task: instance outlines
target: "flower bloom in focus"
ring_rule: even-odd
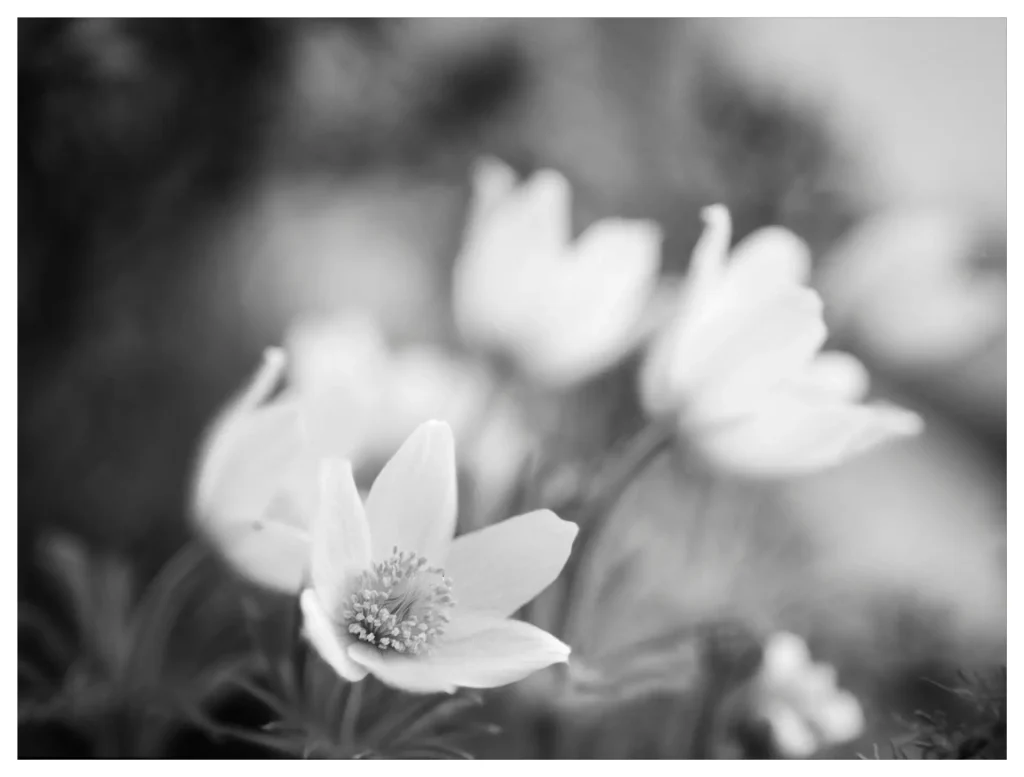
[[[544,509],[519,516],[453,539],[456,517],[456,481],[454,439],[449,425],[434,420],[419,427],[381,471],[364,503],[355,486],[349,461],[327,458],[320,469],[320,503],[312,525],[310,583],[300,596],[306,638],[340,676],[355,683],[370,673],[390,686],[418,693],[452,692],[458,687],[488,688],[513,683],[540,669],[568,659],[570,648],[545,631],[508,617],[555,580],[568,558],[577,527]]]
[[[773,635],[766,644],[762,667],[748,690],[749,714],[769,725],[774,744],[785,757],[806,758],[824,748],[848,742],[860,736],[864,727],[863,711],[856,697],[837,686],[835,671],[830,665],[813,662],[804,641],[792,633],[780,632]]]
[[[819,352],[827,336],[819,295],[806,285],[810,262],[807,246],[788,230],[771,226],[753,233],[729,252],[731,227],[728,211],[721,205],[704,209],[705,230],[694,251],[688,275],[667,323],[654,337],[640,374],[640,393],[645,410],[654,417],[672,418],[681,431],[711,462],[726,470],[753,477],[783,477],[811,472],[837,464],[888,439],[918,433],[923,425],[918,415],[897,407],[861,402],[868,389],[868,376],[862,364],[847,353]]]
[[[570,387],[611,367],[641,341],[645,311],[656,286],[660,262],[661,230],[653,221],[606,219],[593,223],[573,241],[569,182],[560,173],[544,169],[517,185],[513,171],[498,160],[484,160],[475,171],[473,199],[464,242],[454,270],[454,305],[456,321],[464,339],[470,344],[508,359],[536,382],[556,388]]]

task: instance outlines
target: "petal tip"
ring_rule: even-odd
[[[286,351],[282,348],[277,346],[273,346],[265,349],[263,353],[263,360],[264,364],[267,368],[271,368],[279,370],[283,369],[287,361]]]
[[[703,207],[700,213],[702,221],[710,228],[720,228],[729,224],[730,216],[728,208],[724,205],[719,203]]]
[[[340,485],[354,479],[352,462],[348,459],[332,457],[323,459],[319,462],[319,479],[322,492],[326,494],[333,493]]]

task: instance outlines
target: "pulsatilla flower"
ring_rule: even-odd
[[[308,558],[308,517],[316,506],[316,463],[325,452],[312,450],[304,434],[301,408],[296,402],[270,399],[281,383],[287,362],[281,349],[269,349],[259,370],[247,386],[212,423],[198,457],[191,495],[192,517],[201,533],[209,538],[232,567],[249,580],[272,589],[295,593],[299,588]],[[335,442],[342,451],[351,445],[357,431],[335,429]]]
[[[654,222],[613,218],[596,221],[574,240],[572,236],[569,183],[561,173],[543,169],[518,186],[511,168],[490,158],[480,163],[475,171],[473,199],[462,249],[454,269],[454,304],[456,321],[464,339],[470,344],[509,360],[530,378],[543,385],[561,389],[587,380],[612,366],[641,340],[644,316],[656,285],[660,262],[661,231]]]
[[[703,212],[706,228],[694,251],[688,276],[678,296],[675,310],[653,340],[640,375],[641,399],[648,414],[671,419],[690,442],[718,467],[746,476],[782,477],[811,472],[837,464],[888,439],[918,433],[923,425],[918,415],[894,406],[860,403],[868,388],[868,375],[862,364],[847,353],[819,352],[827,336],[819,295],[806,285],[811,261],[806,244],[786,229],[771,227],[755,232],[729,252],[731,227],[727,209],[714,205]]]
[[[251,384],[212,423],[198,459],[192,495],[192,510],[197,525],[239,573],[260,586],[291,593],[298,591],[308,559],[310,516],[315,512],[318,495],[317,470],[320,459],[334,457],[350,459],[358,465],[374,466],[393,453],[412,431],[427,419],[441,417],[466,441],[467,463],[481,505],[500,504],[531,448],[532,439],[511,403],[496,403],[490,375],[426,344],[394,352],[370,320],[351,318],[298,321],[289,334],[286,350],[270,349]],[[287,387],[277,393],[287,374]]]
[[[793,634],[779,631],[770,638],[765,648],[762,669],[752,682],[749,691],[749,714],[768,724],[775,747],[786,757],[805,758],[824,748],[848,742],[860,736],[864,727],[864,716],[859,702],[851,693],[836,686],[836,671],[829,665],[812,661],[804,640]]]
[[[546,509],[521,515],[454,539],[456,508],[455,451],[451,428],[434,420],[419,427],[380,472],[364,504],[354,484],[350,463],[339,459],[324,460],[320,472],[321,500],[312,525],[310,583],[300,596],[306,639],[340,676],[355,683],[369,674],[394,687],[417,693],[452,692],[458,687],[488,688],[512,683],[542,668],[568,659],[569,647],[537,627],[508,617],[550,584],[565,565],[577,528]]]

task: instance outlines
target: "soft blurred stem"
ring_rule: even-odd
[[[562,616],[559,620],[562,627],[562,638],[571,636],[570,621],[579,615],[576,606],[584,581],[589,554],[593,553],[601,537],[608,532],[617,504],[626,490],[643,471],[675,438],[675,429],[658,422],[651,422],[630,440],[621,454],[608,460],[593,479],[596,486],[579,510],[578,519],[580,530],[572,551],[571,563],[567,568],[562,605]]]
[[[340,743],[343,748],[354,748],[356,743],[356,731],[359,714],[362,703],[363,682],[351,683],[340,723]]]
[[[459,449],[464,460],[472,460],[480,456],[479,448],[485,437],[494,412],[505,399],[508,393],[508,380],[504,373],[499,373],[492,385],[488,389],[465,434],[458,444]],[[482,504],[485,500],[480,498],[479,486],[477,483],[473,501],[473,509],[469,519],[469,525],[465,526],[464,532],[480,529],[488,525],[490,516],[483,515]]]

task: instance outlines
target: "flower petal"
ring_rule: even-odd
[[[539,510],[514,517],[455,539],[444,566],[446,575],[453,581],[453,593],[458,610],[484,611],[501,616],[509,616],[535,597],[558,577],[568,559],[578,528],[576,524],[562,519],[549,510]]]
[[[302,393],[316,392],[334,387],[365,384],[375,368],[387,355],[387,345],[382,333],[369,316],[354,314],[337,317],[300,319],[289,328],[286,339],[286,346],[289,356],[289,384]]]
[[[358,682],[368,674],[366,668],[351,659],[348,653],[348,645],[344,635],[339,633],[338,628],[328,616],[313,590],[305,589],[300,596],[300,605],[303,615],[303,631],[306,638],[318,653],[334,670],[342,678],[351,682]]]
[[[456,463],[453,434],[449,425],[440,421],[428,421],[417,428],[385,466],[373,484],[366,502],[366,509],[371,531],[373,560],[381,560],[391,555],[394,547],[417,553],[436,563],[445,557],[454,532],[457,507]]]
[[[329,614],[336,615],[343,607],[346,594],[350,587],[350,581],[369,566],[371,557],[371,544],[370,533],[362,502],[353,477],[351,464],[348,460],[326,459],[319,465],[320,502],[316,511],[312,529],[312,581],[319,600]]]
[[[604,219],[589,226],[574,244],[573,255],[562,256],[545,279],[541,278],[533,292],[536,302],[543,302],[531,315],[533,326],[529,334],[516,344],[519,361],[544,383],[558,387],[569,386],[600,373],[619,360],[638,343],[643,332],[643,316],[655,291],[660,263],[661,230],[653,221]]]
[[[240,527],[236,536],[222,536],[218,538],[219,550],[231,567],[249,581],[269,589],[293,595],[300,589],[309,566],[310,542],[308,532],[287,523],[270,519],[253,527]]]
[[[749,416],[696,433],[696,442],[714,462],[727,469],[754,477],[783,477],[807,473],[836,465],[888,439],[917,434],[922,428],[921,419],[915,414],[900,408],[877,405],[852,405],[811,401],[795,392],[780,391]]]
[[[761,714],[770,723],[775,745],[786,758],[807,758],[814,754],[819,746],[818,741],[805,719],[795,710],[783,703],[772,703],[764,706]]]
[[[254,458],[246,456],[252,439],[269,439],[277,433],[273,429],[284,429],[290,441],[294,441],[294,428],[286,428],[294,422],[289,409],[282,412],[271,407],[259,407],[270,397],[283,376],[286,362],[283,351],[279,349],[267,349],[260,367],[246,386],[226,407],[210,425],[202,444],[192,489],[192,500],[201,512],[207,512],[209,503],[217,498],[217,493],[226,483],[229,487],[237,476],[234,470],[254,462]]]
[[[435,647],[432,654],[423,656],[401,656],[365,645],[354,644],[349,650],[349,655],[388,685],[415,693],[452,692],[458,687],[489,688],[510,684],[552,664],[567,661],[570,648],[546,632],[526,623],[498,618],[479,621],[472,633],[464,638],[442,642]]]
[[[703,208],[701,214],[705,227],[692,253],[687,275],[686,297],[690,302],[699,301],[711,293],[713,287],[719,283],[723,275],[731,241],[731,218],[728,210],[724,205],[717,204]]]
[[[566,662],[571,652],[568,646],[547,632],[529,623],[501,618],[478,617],[475,630],[465,638],[446,640],[438,645],[432,660],[438,664],[447,666],[452,683],[462,687],[483,688],[497,687],[517,681],[552,664]]]
[[[439,349],[421,346],[397,352],[381,375],[381,384],[375,387],[379,395],[384,395],[386,412],[378,414],[369,439],[371,453],[382,459],[390,455],[422,424],[431,419],[442,420],[450,425],[456,438],[460,439],[479,418],[483,405],[494,390],[488,375],[474,365],[453,358]]]
[[[506,173],[489,171],[485,165],[478,173],[471,217],[453,273],[453,298],[456,322],[463,337],[474,346],[501,351],[507,349],[537,330],[535,310],[544,308],[549,295],[543,294],[553,267],[565,251],[571,234],[570,206],[571,190],[566,177],[552,170],[541,170],[489,207],[490,196],[483,190],[506,185],[500,181],[482,181],[481,177],[502,178]]]
[[[730,293],[756,296],[766,289],[782,285],[806,284],[810,276],[811,264],[810,250],[805,241],[786,228],[772,226],[756,230],[738,243],[731,252],[728,268],[728,286]]]
[[[515,188],[517,183],[516,175],[512,168],[497,158],[483,157],[475,163],[472,175],[472,211],[469,218],[469,224],[487,215],[507,198]]]
[[[689,423],[696,424],[735,417],[747,411],[770,391],[803,370],[824,342],[827,334],[823,320],[821,300],[813,290],[797,287],[782,290],[760,307],[729,309],[730,318],[718,316],[695,328],[678,342],[672,366],[672,386],[685,400]]]
[[[825,740],[833,744],[848,742],[860,736],[864,729],[865,722],[862,708],[856,697],[848,691],[838,690],[832,697],[825,700],[811,720],[814,726]]]
[[[807,368],[806,372],[799,380],[800,384],[810,390],[832,398],[854,401],[862,399],[868,391],[870,380],[867,370],[861,362],[851,355],[841,352],[826,352],[818,355]]]
[[[315,504],[314,495],[306,493],[304,448],[295,405],[290,403],[274,403],[241,416],[218,433],[229,432],[229,437],[219,441],[214,470],[202,476],[194,494],[194,519],[201,532],[213,541],[224,558],[244,577],[262,586],[293,594],[297,591],[309,563],[308,507]]]

